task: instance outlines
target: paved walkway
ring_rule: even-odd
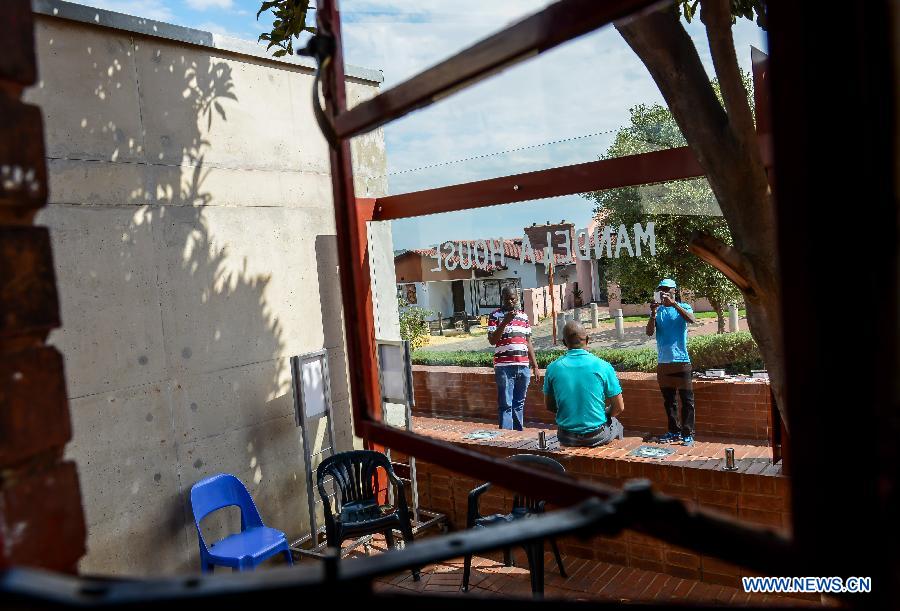
[[[616,336],[614,324],[601,321],[597,329],[590,329],[587,324],[592,348],[628,348],[655,347],[655,338],[648,337],[645,332],[646,322],[625,322],[625,339],[619,340]],[[433,344],[421,349],[427,351],[462,351],[466,350],[491,351],[486,335]],[[545,349],[553,347],[551,322],[549,318],[533,326],[533,342],[536,349]],[[717,333],[717,319],[702,319],[698,324],[689,326],[689,336],[695,336],[713,334]],[[747,329],[746,320],[741,319],[740,329]]]

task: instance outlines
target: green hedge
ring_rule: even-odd
[[[694,368],[700,370],[715,368],[723,368],[729,373],[738,373],[749,374],[752,369],[766,369],[757,345],[748,331],[741,332],[700,336],[688,339],[688,348]]]
[[[751,369],[763,369],[764,365],[757,346],[749,332],[710,335],[688,338],[688,348],[695,370],[702,370],[716,368],[723,368],[729,373],[749,374]],[[654,372],[657,365],[657,356],[655,347],[643,348],[621,349],[602,348],[590,351],[611,363],[617,371],[629,371]],[[425,351],[420,350],[412,352],[413,364],[473,367],[492,367],[492,351]],[[564,353],[563,349],[538,350],[536,354],[539,365],[543,368]]]

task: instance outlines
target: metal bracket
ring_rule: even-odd
[[[338,144],[337,136],[332,122],[326,113],[320,101],[319,88],[322,74],[327,71],[335,50],[335,40],[333,36],[321,31],[309,39],[305,47],[297,50],[298,55],[314,58],[317,64],[312,91],[312,103],[315,119],[326,140],[332,148],[336,148]]]

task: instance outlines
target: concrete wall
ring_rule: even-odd
[[[552,295],[549,286],[545,286],[534,289],[526,289],[524,297],[526,306],[525,309],[529,316],[533,325],[537,320],[552,315],[554,306],[553,302],[555,299],[555,311],[558,314],[564,311],[563,302],[560,298],[560,295],[565,295],[567,288],[566,284],[561,285],[555,284]]]
[[[595,284],[594,277],[595,273],[592,273],[592,268],[596,266],[596,260],[592,259],[586,260],[577,259],[575,267],[576,269],[575,277],[572,279],[578,283],[578,288],[583,292],[582,297],[583,304],[589,304],[594,298],[594,290]]]
[[[329,353],[338,449],[353,447],[327,150],[309,106],[312,71],[296,64],[43,15],[35,27],[41,81],[26,97],[43,108],[51,186],[50,204],[38,219],[52,231],[64,327],[50,338],[65,356],[74,432],[68,453],[78,464],[89,531],[88,551],[79,568],[85,572],[141,575],[198,571],[197,539],[188,501],[191,484],[216,472],[233,472],[249,487],[266,522],[296,538],[307,529],[306,492],[299,430],[294,425],[288,356],[326,348]],[[384,192],[385,156],[381,131],[353,141],[359,195],[377,196]],[[377,92],[378,81],[349,79],[349,97],[354,103]],[[211,536],[239,526],[234,512],[208,523]],[[379,327],[385,336],[395,335],[387,309]],[[389,233],[380,228],[380,254],[390,253]],[[110,13],[92,10],[99,23],[110,23]],[[315,448],[322,447],[323,431],[314,432]],[[160,37],[173,28],[159,23]]]
[[[433,311],[436,314],[428,319],[436,319],[438,315],[448,317],[453,315],[452,283],[448,281],[417,283],[417,295],[419,299],[419,306],[425,309]]]

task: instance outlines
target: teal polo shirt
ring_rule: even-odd
[[[608,362],[583,349],[571,349],[563,356],[550,363],[545,373],[543,391],[545,395],[552,395],[557,406],[556,424],[562,429],[578,434],[593,432],[607,422],[606,411],[606,402],[610,398],[622,393],[621,387],[613,368]]]

